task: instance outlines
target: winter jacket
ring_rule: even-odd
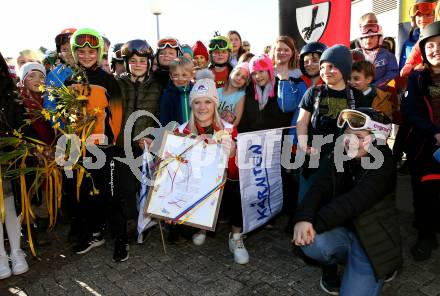
[[[305,221],[312,223],[315,231],[319,234],[341,226],[351,229],[355,232],[370,260],[377,278],[382,279],[398,269],[402,265],[401,245],[398,220],[398,214],[395,205],[396,166],[388,146],[379,146],[378,148],[384,157],[384,161],[380,168],[370,170],[362,168],[360,159],[354,159],[344,162],[344,172],[337,172],[332,158],[331,161],[332,165],[327,167],[327,171],[310,189],[297,209],[294,218],[295,223]]]
[[[372,87],[370,92],[368,94],[364,95],[365,99],[371,102],[371,107],[374,109],[383,113],[389,117],[389,119],[393,119],[392,118],[393,113],[397,107],[392,105],[391,97],[391,93],[384,91],[374,87]]]
[[[373,60],[369,60],[375,67],[375,79],[371,85],[381,89],[385,89],[387,84],[392,80],[399,76],[399,70],[396,58],[392,53],[387,50],[383,48],[379,48],[377,54]],[[367,61],[369,56],[365,55]]]
[[[406,62],[401,71],[400,74],[403,77],[408,77],[415,67],[423,63],[423,61],[418,41],[413,47],[410,54],[407,58]]]
[[[409,131],[405,138],[403,145],[404,152],[407,153],[408,159],[416,161],[420,165],[421,174],[440,173],[440,164],[436,163],[432,156],[433,152],[438,148],[434,135],[440,133],[440,126],[434,123],[434,116],[432,103],[432,99],[429,94],[429,86],[433,84],[429,69],[422,71],[415,71],[409,76],[407,90],[401,104],[401,111],[405,122],[409,127]]]
[[[407,40],[403,43],[402,48],[400,54],[401,52],[399,63],[399,72],[403,68],[405,64],[408,57],[409,57],[412,50],[414,46],[417,42],[419,39],[420,34],[420,30],[419,28],[415,28],[415,29],[411,31]]]
[[[288,80],[280,80],[278,83],[278,97],[277,99],[279,108],[284,112],[294,112],[291,120],[291,126],[295,126],[299,115],[299,105],[303,96],[307,89],[307,87],[303,80],[299,78],[295,79]],[[293,136],[293,140],[292,144],[297,144],[296,127],[289,130],[289,135]]]
[[[94,128],[92,134],[104,134],[108,140],[108,144],[115,144],[117,140],[121,130],[123,111],[123,100],[121,91],[113,75],[107,73],[99,67],[95,65],[94,67],[85,69],[85,74],[87,77],[90,88],[90,93],[87,94],[87,91],[81,90],[82,86],[77,84],[77,86],[81,92],[85,93],[88,98],[86,109],[89,114],[94,114],[96,118]]]
[[[165,126],[170,122],[174,121],[180,124],[186,122],[190,119],[191,109],[189,102],[189,94],[192,88],[192,84],[186,87],[177,87],[170,81],[167,86],[164,90],[160,99],[160,114],[159,118],[162,125]]]
[[[146,116],[142,116],[136,119],[136,120],[131,131],[131,141],[144,130],[149,127],[157,127],[156,121],[159,117],[159,101],[162,90],[162,86],[154,77],[146,78],[141,82],[133,82],[131,79],[131,74],[125,73],[116,78],[121,91],[123,99],[123,105],[124,113],[122,123],[122,131],[124,132],[127,121],[132,113],[139,110],[144,110],[153,114],[156,119]],[[118,146],[124,147],[124,134],[117,141]]]
[[[247,132],[284,127],[289,126],[293,113],[289,112],[283,113],[282,109],[279,106],[277,96],[277,91],[278,85],[275,83],[275,96],[269,98],[263,110],[259,110],[259,102],[255,98],[255,92],[253,83],[250,83],[246,89],[245,101],[243,113],[241,120],[237,128],[239,132]]]

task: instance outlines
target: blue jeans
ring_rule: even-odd
[[[383,285],[383,280],[376,280],[372,266],[366,254],[354,233],[342,227],[338,227],[329,231],[316,235],[313,243],[307,246],[302,247],[303,252],[308,256],[326,265],[345,262],[345,269],[340,290],[340,295],[346,295],[369,296],[380,295]]]

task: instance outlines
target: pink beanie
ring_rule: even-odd
[[[249,69],[251,76],[254,72],[259,71],[268,71],[269,73],[269,77],[271,81],[272,89],[270,93],[269,94],[270,97],[274,96],[274,69],[272,61],[268,56],[264,54],[254,56],[250,61],[249,64]],[[255,92],[255,99],[258,100],[260,99],[258,92]],[[254,89],[256,86],[256,84],[254,80]]]

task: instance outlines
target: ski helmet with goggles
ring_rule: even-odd
[[[353,130],[365,130],[369,131],[374,134],[377,138],[381,138],[385,139],[389,137],[392,127],[391,120],[384,114],[370,107],[361,107],[354,109],[345,109],[341,111],[338,117],[337,124],[338,128],[349,128]]]
[[[69,28],[62,30],[55,38],[56,50],[58,54],[59,53],[61,52],[61,46],[64,44],[70,44],[70,38],[72,35],[76,30],[75,28]]]
[[[440,35],[440,21],[437,21],[430,24],[424,28],[421,32],[419,40],[419,44],[422,57],[424,62],[429,64],[426,54],[425,46],[429,38],[433,37],[438,36]]]
[[[228,37],[220,36],[214,36],[209,42],[208,46],[208,50],[211,63],[215,65],[216,66],[223,66],[229,63],[232,57],[231,53],[233,47],[231,42]],[[228,52],[228,60],[225,64],[220,64],[214,63],[213,56],[213,52],[216,50],[227,50]]]
[[[98,50],[98,55],[97,64],[101,64],[104,52],[103,47],[104,49],[104,42],[101,36],[96,30],[88,28],[84,28],[76,30],[71,37],[70,42],[71,48],[75,62],[78,63],[77,55],[75,52],[76,49],[88,46],[91,48]]]
[[[177,53],[177,56],[181,56],[182,55],[182,51],[181,46],[178,40],[179,39],[177,39],[173,37],[167,37],[160,39],[157,43],[157,52],[156,50],[157,57],[159,51],[168,47],[169,48],[171,48],[176,49]]]
[[[311,76],[307,73],[307,72],[304,65],[304,58],[307,54],[316,53],[317,53],[320,57],[327,47],[326,45],[320,42],[312,42],[305,44],[302,48],[300,52],[299,61],[300,69],[303,74],[309,77]],[[319,65],[319,60],[318,63]]]
[[[147,42],[147,41],[139,39],[134,39],[136,40],[131,40],[125,43],[121,48],[121,56],[123,59],[125,63],[125,68],[128,73],[130,73],[128,61],[134,55],[136,55],[140,57],[144,57],[148,58],[148,70],[152,69],[151,68],[152,61],[153,55],[153,51],[151,47]]]
[[[121,54],[121,48],[123,45],[123,43],[117,43],[112,46],[110,60],[110,67],[113,72],[115,71],[115,66],[117,62],[123,63],[124,61]]]

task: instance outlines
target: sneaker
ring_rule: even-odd
[[[249,255],[244,245],[243,240],[243,236],[239,233],[229,233],[229,247],[230,251],[234,254],[234,259],[237,264],[247,264],[249,261]]]
[[[338,265],[334,264],[333,265],[329,265],[325,266],[322,267],[322,275],[320,281],[320,287],[323,291],[329,295],[339,295],[339,291],[341,283],[337,273],[337,266]]]
[[[113,256],[113,261],[116,262],[123,262],[129,259],[129,244],[124,241],[120,240],[116,239],[118,240],[115,240],[115,244]]]
[[[30,269],[25,259],[25,253],[20,249],[16,250],[12,250],[10,255],[10,259],[12,263],[12,272],[14,275],[18,275],[26,272]]]
[[[206,239],[206,232],[205,230],[201,230],[196,233],[192,235],[192,240],[194,245],[198,246],[203,245]]]
[[[0,279],[4,279],[10,277],[12,273],[9,264],[9,258],[5,255],[0,255]]]
[[[76,254],[82,254],[86,253],[92,249],[92,248],[102,246],[105,242],[105,240],[102,234],[98,233],[99,234],[93,234],[91,238],[89,240],[81,242],[76,245],[75,245],[73,249]]]
[[[398,271],[396,270],[386,278],[385,277],[384,283],[388,283],[392,281],[397,277]]]

